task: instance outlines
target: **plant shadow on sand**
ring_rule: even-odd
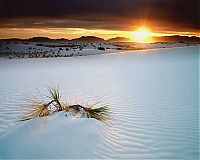
[[[45,96],[47,100],[41,100],[41,95],[40,97],[37,93],[37,97],[28,101],[28,103],[24,104],[23,110],[25,113],[18,119],[21,121],[25,121],[30,120],[36,118],[49,116],[56,113],[61,111],[66,113],[66,116],[71,115],[72,115],[79,118],[92,118],[104,123],[105,124],[110,124],[110,116],[111,112],[108,107],[110,106],[108,105],[103,105],[101,101],[92,102],[91,104],[87,104],[86,106],[79,104],[80,103],[71,104],[67,102],[61,102],[61,95],[59,89],[59,87],[49,87],[48,90],[49,94]]]

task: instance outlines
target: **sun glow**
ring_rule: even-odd
[[[134,41],[141,43],[148,43],[152,42],[152,37],[151,39],[152,33],[148,28],[144,27],[141,27],[139,28],[131,34],[131,39]]]

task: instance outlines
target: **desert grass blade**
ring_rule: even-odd
[[[47,116],[51,114],[51,112],[49,108],[49,105],[53,102],[49,103],[43,103],[36,101],[30,101],[32,102],[28,104],[28,107],[27,105],[25,109],[24,107],[25,113],[21,118],[20,116],[20,121],[24,121],[39,117],[43,117]]]

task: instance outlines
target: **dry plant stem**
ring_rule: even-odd
[[[63,108],[60,102],[58,101],[56,101],[57,105],[58,105],[57,109],[58,111],[62,111],[63,109]]]
[[[47,102],[47,106],[50,106],[54,101],[53,100],[48,103]]]

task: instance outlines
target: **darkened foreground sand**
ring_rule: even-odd
[[[119,158],[168,159],[198,159],[199,151],[199,145],[198,141],[199,131],[198,125],[199,109],[198,95],[199,87],[199,47],[185,47],[177,48],[149,50],[122,52],[114,54],[99,55],[93,56],[68,58],[30,59],[0,59],[0,129],[1,133],[0,142],[0,158],[77,158],[81,159],[85,158],[89,159],[96,158],[111,158],[115,159]],[[77,119],[73,117],[67,117],[61,112],[47,118],[37,119],[25,122],[15,122],[16,118],[21,114],[20,108],[25,99],[33,97],[37,87],[41,92],[41,94],[46,93],[47,85],[58,84],[64,100],[69,101],[73,103],[77,102],[84,103],[93,99],[99,99],[108,104],[113,113],[111,126],[106,126],[93,119]]]

